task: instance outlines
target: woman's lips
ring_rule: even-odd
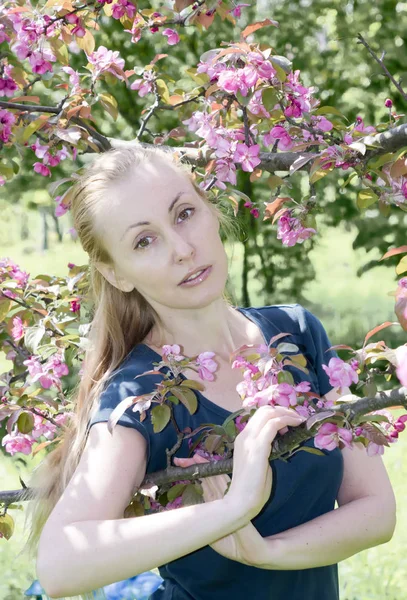
[[[186,287],[191,287],[197,285],[198,285],[208,278],[212,270],[212,266],[210,266],[204,270],[200,275],[191,280],[186,281],[179,284],[179,286]]]

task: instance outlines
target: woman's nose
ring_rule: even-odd
[[[182,235],[174,234],[173,241],[173,250],[175,261],[178,262],[187,260],[195,254],[195,250],[193,245]]]

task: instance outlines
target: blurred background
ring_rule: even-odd
[[[230,260],[231,277],[229,290],[238,306],[254,306],[300,302],[320,318],[333,344],[345,343],[360,348],[368,330],[385,321],[395,321],[394,298],[388,293],[396,289],[398,277],[394,271],[399,257],[377,262],[390,247],[406,244],[406,214],[393,207],[390,217],[384,219],[374,207],[360,214],[356,206],[356,181],[342,189],[348,173],[337,169],[316,184],[318,207],[318,235],[301,245],[285,248],[276,237],[276,228],[241,210],[239,218],[243,231],[234,243],[225,242]],[[270,17],[281,23],[279,29],[266,28],[256,33],[256,40],[271,44],[276,52],[292,60],[305,85],[313,85],[322,105],[335,106],[347,116],[350,124],[359,114],[369,126],[389,120],[383,101],[388,97],[392,98],[396,112],[403,115],[405,108],[402,99],[363,47],[357,44],[356,35],[360,32],[379,55],[386,50],[385,64],[397,80],[406,77],[407,3],[383,0],[371,1],[310,0],[264,1],[242,12],[239,30],[234,31],[230,23],[219,22],[202,35],[191,27],[180,33],[182,43],[171,47],[170,55],[162,64],[167,76],[177,81],[188,78],[186,70],[197,63],[201,54],[225,40],[237,39],[243,23]],[[87,264],[87,256],[76,241],[69,213],[58,219],[54,216],[55,203],[46,190],[50,180],[33,173],[34,153],[29,148],[18,176],[0,189],[0,212],[1,218],[0,257],[9,257],[33,277],[41,273],[68,275],[67,263]],[[383,458],[397,498],[397,529],[390,543],[366,550],[339,564],[341,600],[398,600],[405,597],[407,562],[405,551],[407,540],[407,510],[403,501],[407,494],[405,457],[407,448],[407,434],[402,433],[398,442],[385,452]],[[22,600],[25,591],[36,577],[34,564],[18,554],[26,534],[23,529],[24,515],[13,512],[17,530],[9,542],[0,539],[0,600]],[[108,136],[131,140],[138,129],[141,111],[149,102],[114,80],[109,91],[117,98],[120,113],[116,122],[97,105],[93,112],[100,131]],[[145,37],[136,45],[130,44],[117,21],[105,19],[97,43],[119,51],[128,68],[148,63],[157,53],[169,51],[164,38]],[[33,458],[18,454],[11,458],[0,448],[0,485],[3,490],[20,488],[19,475],[25,480],[41,458],[41,453]],[[266,176],[252,184],[247,173],[241,172],[237,187],[259,205],[271,198]],[[190,107],[178,116],[163,111],[149,123],[152,131],[168,131],[192,113]],[[371,341],[382,339],[391,347],[406,343],[406,334],[394,325],[376,334]],[[284,191],[298,201],[309,191],[305,174],[298,172],[290,179],[292,188]],[[44,104],[55,105],[61,97],[52,80],[37,84]],[[64,177],[89,160],[90,156],[79,156],[75,165],[63,163],[53,170],[52,181]],[[10,369],[12,364],[0,355],[0,372]],[[73,54],[70,65],[78,69],[82,58]],[[141,141],[152,142],[148,134]],[[160,3],[148,3],[159,8]],[[4,436],[4,422],[0,434]]]

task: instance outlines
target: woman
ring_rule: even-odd
[[[291,408],[265,406],[258,409],[235,441],[232,481],[228,493],[223,497],[225,477],[203,480],[206,503],[123,520],[123,511],[146,474],[166,467],[166,449],[175,445],[176,432],[170,423],[160,434],[154,434],[149,416],[141,423],[140,413],[127,409],[110,435],[106,423],[116,405],[127,396],[151,392],[163,377],[152,375],[134,378],[160,359],[163,344],[179,344],[184,355],[192,356],[207,350],[215,352],[218,365],[214,381],[205,383],[205,395],[199,392],[199,409],[191,416],[181,403],[173,408],[179,429],[208,422],[221,424],[229,414],[242,407],[236,388],[243,375],[230,367],[229,355],[242,344],[265,344],[280,331],[287,332],[308,360],[309,374],[288,367],[297,382],[309,381],[313,391],[328,399],[338,398],[321,366],[336,355],[318,318],[298,304],[243,309],[232,306],[223,295],[229,268],[219,229],[229,221],[195,183],[191,175],[171,156],[157,149],[115,149],[98,157],[77,182],[71,208],[78,236],[90,260],[91,286],[95,307],[74,416],[62,442],[47,458],[32,484],[43,491],[42,497],[32,502],[33,524],[29,542],[34,548],[38,540],[37,571],[41,584],[51,597],[78,596],[159,566],[165,584],[151,596],[155,600],[248,598],[282,600],[334,600],[338,598],[337,562],[363,549],[389,541],[395,526],[395,502],[390,483],[380,457],[368,457],[363,447],[325,452],[323,456],[298,451],[289,461],[268,461],[272,441],[281,428],[302,423]],[[187,459],[189,451],[186,439],[176,455]],[[190,370],[187,377],[198,379]],[[340,508],[334,512],[335,499]]]

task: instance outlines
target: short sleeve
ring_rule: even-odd
[[[100,395],[98,408],[88,423],[88,429],[94,424],[100,422],[107,422],[110,416],[119,403],[129,396],[136,396],[151,392],[153,389],[147,389],[147,386],[140,381],[144,378],[134,379],[137,374],[133,368],[124,368],[113,375],[110,381]],[[133,411],[134,406],[129,406],[118,420],[117,423],[126,427],[131,427],[140,432],[147,441],[148,461],[150,457],[150,440],[148,431],[144,424],[140,421],[140,411]]]
[[[319,389],[319,394],[322,396],[329,392],[333,387],[329,382],[329,378],[322,366],[323,364],[328,365],[330,359],[334,357],[338,358],[338,353],[334,350],[329,350],[332,344],[324,327],[318,317],[302,306],[298,305],[301,310],[300,321],[300,325],[302,332],[306,337],[307,343],[312,360],[312,365],[317,377]]]

